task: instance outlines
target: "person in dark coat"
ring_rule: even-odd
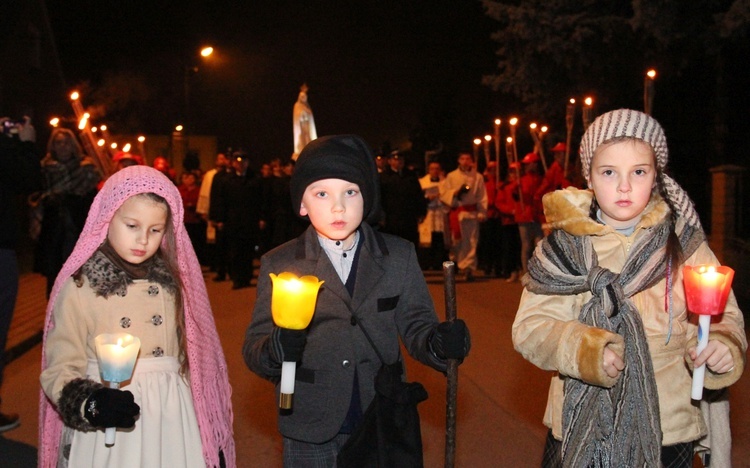
[[[27,195],[42,188],[42,181],[38,155],[34,144],[35,132],[28,118],[22,123],[13,122],[8,119],[0,119],[4,130],[0,137],[0,218],[4,224],[0,232],[0,387],[2,383],[4,367],[6,362],[5,349],[9,330],[13,315],[18,292],[19,272],[16,250],[19,238],[20,225],[18,212],[19,196]],[[0,412],[0,433],[13,429],[21,423],[17,414]]]
[[[399,340],[415,359],[440,371],[446,371],[448,357],[463,360],[470,350],[469,332],[462,320],[439,323],[434,306],[412,244],[398,237],[377,232],[370,224],[378,220],[380,187],[374,158],[364,141],[352,134],[318,138],[307,145],[299,156],[291,181],[291,199],[301,217],[310,218],[311,225],[301,236],[262,256],[257,297],[243,347],[244,360],[252,371],[278,385],[283,361],[298,362],[292,412],[279,414],[279,429],[284,439],[284,466],[314,466],[335,466],[337,455],[343,444],[361,423],[364,411],[375,396],[374,379],[382,363],[372,346],[377,347],[387,364],[404,363]],[[271,311],[272,286],[270,274],[316,275],[324,283],[319,293],[312,321],[305,330],[294,330],[275,326]],[[371,347],[361,328],[365,328],[373,343]]]
[[[304,232],[309,224],[307,221],[300,219],[292,208],[290,196],[290,184],[291,178],[294,168],[294,160],[289,159],[281,168],[282,173],[277,177],[273,177],[269,186],[269,193],[266,198],[269,212],[268,216],[269,222],[267,229],[271,230],[270,235],[272,249],[273,248],[297,237]]]
[[[229,176],[218,195],[216,216],[218,229],[223,230],[227,238],[230,269],[230,273],[233,283],[232,289],[239,289],[251,286],[251,280],[253,276],[253,263],[260,240],[260,232],[263,227],[262,208],[264,204],[261,187],[260,180],[249,167],[249,157],[244,151],[238,151],[233,154],[232,163],[234,171]]]
[[[426,216],[427,206],[418,178],[415,172],[405,167],[405,159],[397,150],[389,154],[388,166],[380,175],[384,216],[383,232],[399,236],[413,243],[417,249],[419,245],[419,237],[418,226],[420,221]]]
[[[85,155],[73,132],[68,129],[56,128],[49,139],[47,153],[41,162],[41,168],[45,183],[44,190],[38,198],[43,207],[43,218],[40,236],[38,241],[35,262],[35,271],[39,272],[47,278],[47,297],[50,292],[58,273],[72,251],[82,229],[91,204],[97,192],[97,188],[102,176],[92,158]]]
[[[221,282],[226,280],[229,268],[229,250],[227,237],[222,220],[224,219],[226,210],[224,201],[225,197],[226,185],[234,172],[229,160],[226,168],[218,168],[213,178],[209,195],[211,202],[209,205],[208,217],[209,221],[215,228],[215,238],[213,264],[216,275],[212,280],[216,282]]]

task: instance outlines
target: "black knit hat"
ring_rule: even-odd
[[[312,141],[304,147],[298,158],[291,178],[290,187],[293,210],[299,215],[303,194],[307,187],[312,183],[319,180],[333,178],[340,179],[355,183],[359,186],[363,199],[363,220],[370,222],[377,221],[380,208],[380,186],[374,157],[369,147],[358,135],[333,135],[318,138]]]

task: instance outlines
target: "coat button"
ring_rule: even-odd
[[[163,319],[162,316],[157,314],[157,315],[152,316],[151,321],[154,326],[157,326],[162,324],[163,323]]]
[[[161,357],[164,355],[164,351],[161,347],[157,347],[153,349],[152,354],[155,357]]]
[[[158,295],[159,291],[159,290],[158,286],[152,285],[148,287],[148,295],[150,296],[154,296]]]
[[[131,319],[127,317],[122,317],[120,320],[120,326],[123,328],[129,328],[131,325]]]
[[[344,360],[342,363],[342,367],[347,368],[349,368],[351,366],[351,362],[348,360]]]

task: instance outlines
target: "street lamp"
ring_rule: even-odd
[[[191,63],[187,63],[184,67],[184,113],[183,120],[186,132],[191,128],[190,113],[190,80],[191,76],[199,71],[199,67]],[[211,56],[214,51],[213,47],[205,46],[199,52],[200,56],[205,59]]]
[[[474,145],[473,150],[473,155],[475,163],[477,162],[479,154],[479,147],[482,143],[482,140],[479,138],[475,138],[473,141]]]

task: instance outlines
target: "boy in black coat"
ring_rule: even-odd
[[[377,232],[368,223],[377,221],[380,202],[378,174],[374,158],[362,139],[352,134],[319,138],[308,144],[299,156],[291,182],[291,196],[294,209],[303,217],[309,217],[312,224],[303,235],[271,251],[262,257],[257,296],[251,323],[247,330],[243,353],[247,365],[254,372],[278,385],[283,360],[298,362],[293,411],[279,415],[279,429],[284,438],[284,466],[334,466],[338,451],[361,421],[363,412],[375,395],[374,378],[382,363],[361,330],[363,326],[388,365],[402,360],[399,338],[412,357],[440,371],[445,371],[448,358],[463,359],[470,349],[469,331],[461,320],[439,324],[431,297],[417,261],[414,245],[398,237]],[[299,276],[312,275],[325,282],[320,291],[311,325],[305,330],[289,330],[275,326],[271,314],[271,273],[278,274],[288,271]]]

